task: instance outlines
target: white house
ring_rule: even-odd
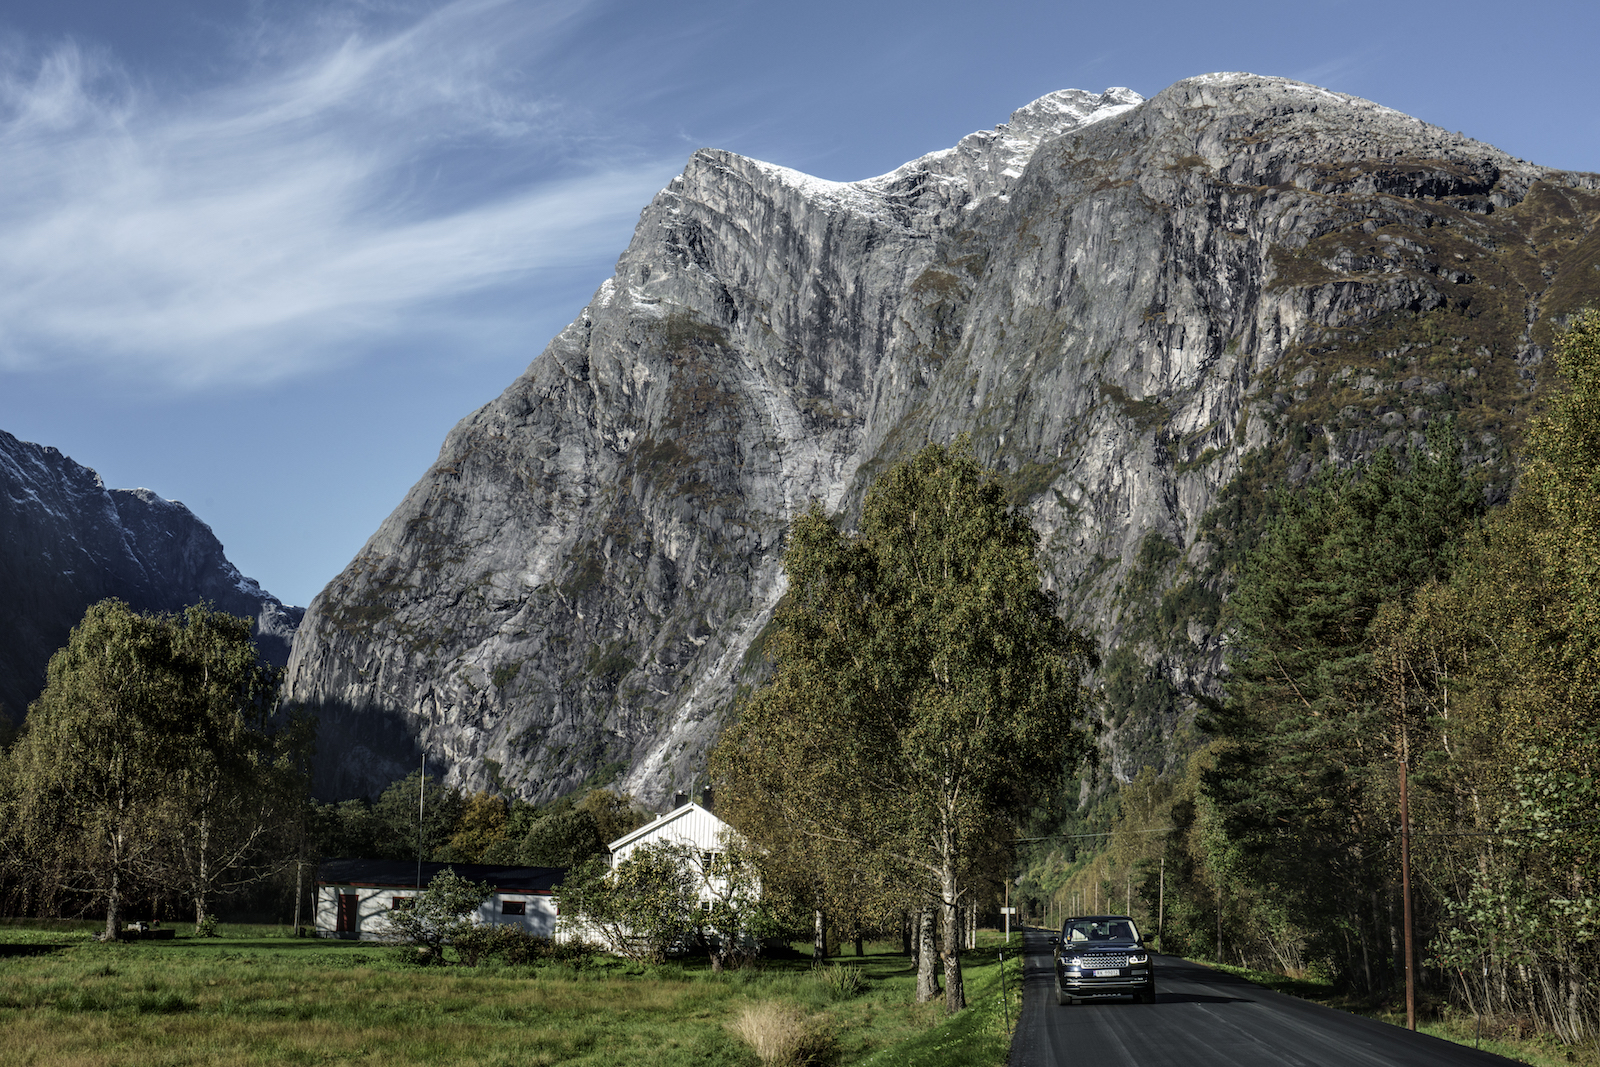
[[[314,921],[318,936],[377,941],[389,935],[388,913],[406,906],[406,899],[420,894],[436,874],[448,867],[465,879],[494,886],[494,893],[472,917],[474,922],[518,926],[533,935],[553,937],[556,931],[557,907],[551,891],[564,880],[563,869],[452,863],[422,863],[419,890],[418,865],[415,861],[327,859],[319,863]]]
[[[646,845],[663,843],[688,846],[699,855],[699,872],[709,872],[714,866],[713,860],[726,847],[726,835],[732,832],[732,828],[700,803],[688,802],[681,805],[610,843],[611,865],[613,870],[638,849]],[[700,899],[708,904],[715,899],[720,886],[701,884]]]

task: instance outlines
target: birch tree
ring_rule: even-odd
[[[14,823],[10,829],[36,879],[49,879],[62,891],[87,894],[106,904],[105,938],[117,937],[129,896],[177,886],[195,904],[197,925],[215,894],[256,874],[262,846],[273,831],[294,824],[305,787],[300,765],[309,740],[309,726],[291,718],[288,729],[274,729],[271,702],[274,678],[254,657],[248,621],[194,607],[181,616],[139,614],[118,600],[94,604],[50,663],[46,689],[31,707],[22,736],[8,755]]]
[[[959,957],[961,907],[973,900],[973,862],[1057,783],[1063,763],[1077,761],[1087,749],[1081,677],[1093,660],[1092,644],[1058,617],[1056,598],[1042,587],[1036,536],[1024,514],[1008,508],[1000,481],[978,465],[964,440],[949,448],[933,444],[885,473],[867,493],[858,531],[846,533],[816,505],[792,525],[784,564],[790,587],[770,643],[777,664],[773,679],[748,702],[720,745],[716,764],[733,802],[729,813],[752,812],[752,827],[736,823],[756,843],[808,857],[835,893],[879,884],[938,909],[946,1005],[951,1012],[966,1006]]]

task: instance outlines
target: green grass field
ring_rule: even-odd
[[[842,992],[806,961],[771,961],[716,977],[699,960],[648,967],[599,956],[575,965],[416,967],[380,944],[287,938],[274,927],[222,926],[222,936],[112,945],[94,943],[95,924],[0,923],[0,1064],[82,1065],[317,1064],[462,1064],[531,1067],[554,1064],[755,1065],[762,1061],[731,1027],[745,1009],[774,1002],[831,1034],[836,1063],[930,1066],[1004,1064],[1009,1043],[1001,1002],[996,934],[964,958],[970,1009],[948,1019],[939,1004],[913,1006],[910,962],[884,945],[830,962],[860,970],[861,992]],[[1013,1023],[1020,983],[1016,961],[1007,961]]]

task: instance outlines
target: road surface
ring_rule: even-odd
[[[1010,1067],[1054,1067],[1071,1064],[1098,1067],[1389,1067],[1509,1067],[1514,1061],[1263,989],[1223,972],[1214,971],[1171,956],[1156,956],[1157,997],[1154,1005],[1143,1005],[1122,997],[1058,1007],[1055,999],[1048,933],[1027,929],[1024,980],[1024,1002],[1011,1053]]]

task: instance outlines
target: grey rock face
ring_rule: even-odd
[[[1270,480],[1304,476],[1318,462],[1348,463],[1384,444],[1414,448],[1431,413],[1478,412],[1488,397],[1510,405],[1492,428],[1473,414],[1479,459],[1493,461],[1537,388],[1542,323],[1584,290],[1539,266],[1546,218],[1565,218],[1589,240],[1600,212],[1594,178],[1545,170],[1371,103],[1280,79],[1216,74],[1179,83],[1148,102],[1126,90],[1052,93],[998,126],[873,180],[837,184],[715,150],[702,150],[645,211],[612,279],[502,396],[459,423],[437,461],[351,563],[311,604],[289,660],[289,694],[321,711],[319,791],[333,797],[373,792],[413,766],[420,737],[457,783],[546,799],[603,779],[652,801],[692,781],[738,687],[759,675],[759,639],[784,588],[779,558],[786,524],[813,499],[849,518],[876,470],[927,442],[971,431],[981,459],[1002,470],[1042,536],[1047,572],[1072,617],[1102,637],[1112,770],[1121,776],[1166,759],[1194,694],[1216,684],[1228,561]],[[1474,329],[1505,331],[1501,350],[1473,351]],[[1500,295],[1463,303],[1466,284]]]
[[[304,609],[283,605],[231,565],[213,531],[180,503],[164,499],[147,489],[107,490],[97,474],[53,448],[22,441],[0,431],[0,677],[0,701],[16,723],[43,688],[49,657],[62,645],[89,605],[114,596],[138,610],[175,611],[204,600],[221,610],[255,619],[256,645],[263,658],[281,666],[287,663],[290,641]]]

